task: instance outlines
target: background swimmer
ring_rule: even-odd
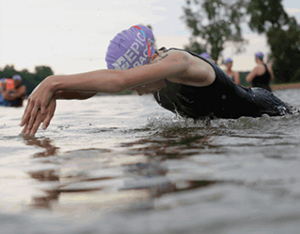
[[[239,73],[232,70],[233,60],[231,58],[227,58],[225,61],[226,68],[225,71],[227,75],[231,78],[234,83],[239,84],[240,84],[240,78]]]
[[[261,52],[259,52],[255,54],[255,61],[257,64],[257,66],[247,75],[246,80],[247,82],[251,83],[253,87],[260,87],[265,89],[269,91],[271,91],[270,82],[275,80],[273,71],[271,66],[269,63],[268,65],[264,63],[263,58],[264,58],[264,54]]]

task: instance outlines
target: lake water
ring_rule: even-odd
[[[0,108],[0,219],[1,233],[154,233],[223,233],[227,234],[254,233],[266,234],[299,233],[300,227],[300,115],[279,117],[243,118],[236,120],[214,120],[210,122],[195,122],[191,120],[181,119],[157,105],[152,96],[131,96],[102,96],[83,101],[58,101],[57,111],[48,130],[39,130],[35,138],[27,139],[18,136],[21,130],[19,124],[24,108]],[[300,110],[300,90],[279,90],[274,93]]]

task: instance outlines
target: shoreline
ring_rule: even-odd
[[[271,85],[271,89],[274,90],[278,90],[293,89],[300,89],[300,83],[291,83],[289,84],[275,84]]]

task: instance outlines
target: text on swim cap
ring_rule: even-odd
[[[148,50],[147,45],[148,44],[142,43],[146,41],[146,39],[143,35],[141,32],[137,33],[137,37],[126,52],[125,52],[123,56],[119,57],[112,65],[116,70],[125,70],[130,68],[131,67],[137,67],[143,65],[147,59],[147,52]],[[139,49],[141,48],[139,47],[145,47],[145,48],[140,55],[140,53]]]

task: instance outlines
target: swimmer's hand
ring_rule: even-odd
[[[45,114],[42,114],[41,110],[38,110],[38,111],[34,117],[29,116],[29,118],[27,122],[23,123],[24,122],[21,123],[24,127],[22,131],[22,134],[32,136],[34,136],[42,122],[42,127],[44,130],[48,127],[53,116],[56,108],[56,99],[52,99],[48,107],[45,112]]]
[[[54,114],[56,106],[56,100],[54,97],[53,93],[51,86],[51,82],[49,82],[49,77],[42,82],[40,84],[32,93],[29,97],[20,125],[22,127],[24,126],[22,133],[27,134],[33,136],[37,131],[41,123],[43,123],[43,129],[47,128]]]

